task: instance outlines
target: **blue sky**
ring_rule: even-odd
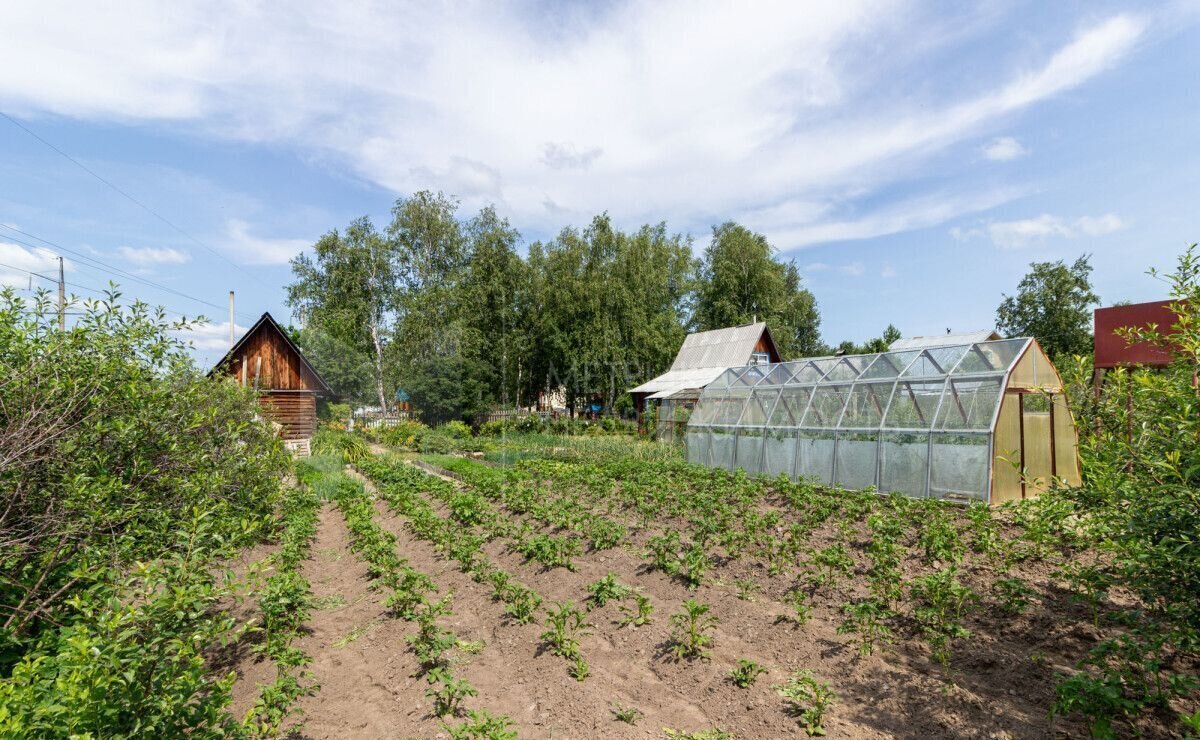
[[[865,339],[893,322],[907,335],[990,327],[1002,293],[1011,292],[1030,261],[1093,255],[1097,291],[1105,302],[1155,299],[1164,289],[1145,269],[1169,266],[1187,243],[1200,239],[1198,4],[1091,2],[951,4],[949,3],[605,3],[579,8],[551,3],[379,6],[363,3],[291,3],[286,13],[247,3],[125,3],[119,10],[66,3],[6,3],[0,10],[0,109],[147,207],[141,208],[8,121],[0,118],[0,264],[0,281],[28,289],[31,271],[50,275],[58,245],[191,297],[124,280],[125,294],[216,320],[194,336],[201,360],[213,360],[224,346],[227,291],[237,291],[240,327],[266,310],[286,319],[287,260],[323,233],[365,213],[384,225],[395,196],[428,187],[456,194],[467,214],[491,202],[532,242],[606,211],[622,226],[662,221],[704,247],[712,224],[732,218],[764,233],[802,272],[819,301],[826,340]],[[84,295],[111,277],[67,253],[67,278]]]

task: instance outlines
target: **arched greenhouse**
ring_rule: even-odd
[[[705,388],[687,425],[687,459],[699,464],[772,476],[781,474],[856,489],[874,486],[880,491],[959,501],[979,501],[996,504],[1037,495],[1055,477],[1077,484],[1080,476],[1076,433],[1059,374],[1035,339],[1021,338],[866,354],[813,358],[784,363],[730,368]]]

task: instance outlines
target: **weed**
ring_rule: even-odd
[[[334,642],[333,647],[341,649],[345,647],[364,636],[372,627],[371,623],[364,624],[352,627],[348,633]]]
[[[775,687],[777,692],[788,703],[790,710],[800,718],[809,736],[824,736],[826,732],[824,725],[825,716],[830,706],[836,701],[837,697],[828,684],[817,680],[809,670],[794,673],[785,683]]]
[[[345,597],[340,594],[333,594],[323,597],[317,598],[312,601],[312,608],[323,611],[330,610],[335,610],[347,605],[348,603]]]
[[[669,728],[664,728],[664,733],[666,737],[674,740],[733,740],[733,734],[718,728],[713,728],[689,733],[682,731]]]
[[[742,600],[751,602],[755,601],[754,596],[761,591],[761,586],[756,582],[750,579],[744,579],[736,581],[737,594],[738,598]]]

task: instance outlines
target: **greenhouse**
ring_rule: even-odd
[[[786,475],[850,489],[874,488],[913,496],[994,504],[1035,496],[1057,478],[1077,484],[1080,478],[1076,432],[1058,373],[1035,339],[1021,338],[866,354],[811,358],[791,362],[730,368],[705,388],[686,428],[687,457],[692,463],[771,476]]]

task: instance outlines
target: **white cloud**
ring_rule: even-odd
[[[250,224],[238,219],[232,219],[227,222],[225,245],[233,255],[234,260],[243,264],[256,265],[278,265],[285,264],[302,251],[313,244],[313,240],[290,238],[271,238],[255,236],[250,233]]]
[[[223,322],[208,322],[200,324],[194,324],[190,329],[176,332],[176,336],[193,344],[197,351],[211,351],[221,354],[230,348],[229,331],[230,324],[227,320]],[[243,335],[250,328],[234,323],[234,336],[235,340]]]
[[[823,217],[806,221],[798,218],[791,227],[785,226],[774,229],[766,229],[767,236],[782,249],[791,249],[824,242],[866,239],[939,225],[963,215],[981,212],[1010,201],[1024,194],[1024,190],[1013,188],[1001,188],[993,191],[963,195],[941,193],[903,200],[855,217],[847,218]],[[754,226],[754,219],[747,219],[748,225]]]
[[[891,279],[896,277],[898,273],[894,266],[890,264],[884,264],[880,273],[880,277],[884,279]]]
[[[1083,236],[1100,236],[1120,230],[1127,225],[1116,215],[1110,213],[1095,217],[1085,216],[1072,220],[1048,214],[1021,220],[987,223],[984,229],[993,243],[1002,248],[1019,248],[1042,242],[1049,238],[1074,239]],[[978,234],[979,230],[972,229],[955,234],[954,229],[950,232],[958,238],[966,238]]]
[[[297,2],[282,13],[268,4],[136,1],[112,6],[61,2],[0,4],[0,102],[10,111],[131,122],[159,120],[234,140],[284,145],[345,167],[394,193],[436,187],[460,196],[466,209],[495,201],[515,222],[554,231],[565,215],[608,211],[630,221],[667,221],[700,232],[713,220],[762,211],[782,201],[801,204],[790,221],[783,207],[770,232],[799,236],[786,247],[920,227],[930,221],[889,214],[816,225],[802,205],[837,212],[916,170],[922,159],[1001,124],[1006,117],[1089,81],[1124,58],[1142,36],[1146,21],[1134,15],[1115,15],[1087,27],[1047,56],[995,68],[956,91],[932,97],[905,65],[925,62],[915,51],[944,43],[929,21],[940,14],[911,0],[759,4],[752,12],[730,3],[644,2],[540,8],[494,3],[464,5]],[[234,229],[257,261],[279,263],[302,248],[300,239],[268,240]],[[29,59],[55,59],[53,64],[30,65]],[[121,39],[98,48],[95,38]]]
[[[813,274],[833,271],[851,277],[858,277],[864,275],[866,271],[866,265],[860,260],[835,265],[824,262],[814,262],[806,264],[801,270],[806,274]]]
[[[985,146],[983,150],[984,155],[987,159],[995,161],[1009,161],[1028,154],[1028,150],[1016,139],[1012,137],[1001,137],[995,139]]]
[[[190,261],[190,255],[185,252],[172,248],[157,248],[153,247],[139,248],[127,246],[120,246],[117,251],[120,256],[124,259],[142,266],[166,264],[181,264]]]
[[[27,248],[17,244],[0,242],[0,270],[0,285],[27,288],[32,284],[35,289],[39,287],[50,289],[54,287],[53,281],[57,279],[58,269],[57,256],[46,248]],[[38,273],[41,277],[30,277],[31,272]],[[70,268],[70,262],[64,262],[64,267]]]

